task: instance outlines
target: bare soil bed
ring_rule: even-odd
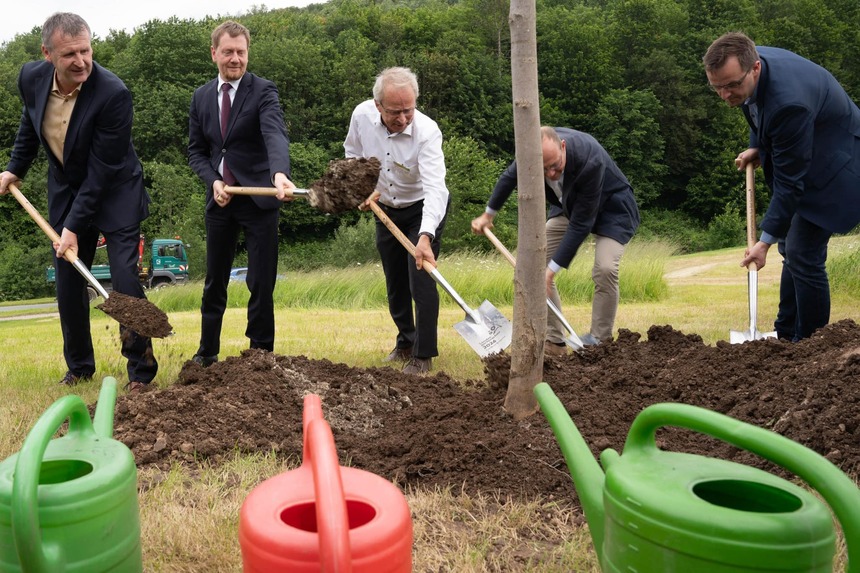
[[[139,466],[167,467],[176,462],[195,463],[203,457],[215,463],[235,452],[273,451],[299,459],[302,451],[302,396],[313,392],[322,398],[324,415],[332,427],[342,464],[362,468],[409,487],[452,486],[470,493],[491,493],[518,499],[542,498],[577,504],[574,488],[550,427],[540,412],[518,423],[502,410],[510,358],[500,354],[485,360],[486,380],[456,381],[444,373],[424,377],[407,375],[391,368],[356,368],[327,361],[249,350],[204,369],[189,361],[171,387],[117,399],[115,437],[131,447]],[[860,327],[850,319],[826,327],[809,339],[794,344],[771,339],[740,344],[704,345],[699,335],[682,333],[669,326],[651,326],[645,339],[638,333],[622,330],[618,340],[563,357],[546,359],[544,377],[560,398],[595,454],[608,447],[621,450],[632,419],[647,405],[659,402],[681,402],[705,407],[782,434],[822,454],[853,476],[860,470]],[[676,429],[658,433],[663,448],[727,458],[775,471],[765,460],[695,433]]]

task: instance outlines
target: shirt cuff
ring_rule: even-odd
[[[563,267],[557,264],[554,260],[550,260],[549,265],[548,263],[548,268],[555,273],[558,273]]]
[[[772,245],[778,242],[779,239],[768,233],[762,230],[762,234],[760,240],[768,245]]]
[[[498,211],[493,209],[488,206],[485,209],[485,213],[490,215],[495,216],[498,212]]]

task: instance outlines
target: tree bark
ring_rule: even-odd
[[[544,174],[541,145],[536,42],[536,13],[535,0],[511,0],[509,19],[511,34],[512,95],[513,99],[515,142],[518,179],[518,253],[514,284],[515,288],[513,334],[511,349],[511,371],[504,407],[516,419],[522,419],[537,411],[538,405],[533,392],[534,386],[541,381],[543,370],[543,344],[546,332],[546,311],[545,263],[546,259]]]

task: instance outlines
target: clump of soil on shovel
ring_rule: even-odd
[[[204,458],[215,464],[236,452],[274,451],[298,461],[302,450],[302,398],[307,392],[321,396],[324,416],[332,427],[341,463],[376,473],[404,487],[453,487],[457,490],[531,500],[535,495],[575,506],[576,494],[558,445],[542,412],[516,423],[503,409],[510,357],[498,354],[485,360],[488,380],[456,381],[443,372],[424,377],[404,374],[391,368],[357,368],[328,361],[249,350],[205,368],[186,362],[175,385],[117,399],[115,437],[131,447],[138,465],[167,468],[174,462],[193,464]],[[609,447],[621,451],[631,422],[644,407],[657,402],[680,402],[704,407],[779,433],[822,454],[853,477],[860,471],[860,327],[849,319],[821,328],[810,338],[794,344],[773,339],[706,346],[698,335],[681,333],[670,326],[651,326],[644,342],[640,334],[622,330],[617,340],[562,357],[545,359],[544,377],[564,404],[595,455]],[[733,460],[786,475],[767,461],[692,431],[665,428],[656,435],[662,448]]]
[[[323,177],[313,183],[310,188],[309,201],[312,206],[326,213],[337,214],[355,209],[369,197],[375,189],[381,168],[380,162],[376,157],[370,158],[354,158],[334,160],[329,163],[329,167]]]
[[[168,320],[167,314],[145,298],[137,298],[117,292],[112,292],[106,300],[97,307],[122,325],[127,327],[142,336],[154,338],[164,338],[172,333],[173,329]]]

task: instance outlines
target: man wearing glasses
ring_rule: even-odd
[[[745,170],[748,163],[763,166],[766,182],[773,194],[767,212],[761,222],[761,238],[746,254],[740,265],[756,264],[759,269],[765,266],[768,249],[776,242],[783,261],[780,288],[780,300],[775,329],[779,338],[796,341],[807,337],[830,320],[830,295],[826,264],[828,242],[833,233],[847,233],[860,222],[860,110],[833,76],[825,69],[791,52],[777,48],[757,47],[751,39],[740,33],[727,33],[713,42],[702,59],[711,88],[732,107],[741,107],[750,128],[750,145],[734,159],[739,170]]]
[[[612,339],[619,298],[618,276],[620,261],[625,248],[639,226],[640,216],[630,183],[603,147],[591,135],[571,129],[543,126],[541,132],[546,198],[551,207],[546,223],[547,265],[546,272],[547,294],[557,307],[561,305],[554,277],[563,268],[567,268],[590,233],[595,237],[595,255],[592,276],[595,288],[592,306],[591,331],[580,338],[584,345],[592,345]],[[493,190],[484,213],[473,220],[471,225],[474,233],[483,234],[484,228],[493,228],[493,219],[517,185],[517,166],[515,161],[502,173]],[[553,316],[548,315],[545,353],[560,355],[566,353],[561,323]]]
[[[414,259],[379,220],[376,225],[376,242],[385,275],[390,313],[398,331],[394,348],[385,360],[406,362],[402,372],[416,374],[426,373],[432,366],[432,358],[438,356],[437,335],[439,295],[432,277],[422,269],[425,260],[435,265],[450,199],[445,180],[446,171],[442,149],[442,134],[435,122],[415,108],[419,90],[416,75],[406,67],[385,68],[377,77],[373,89],[373,98],[358,105],[353,112],[348,133],[344,143],[345,155],[349,158],[379,158],[382,167],[376,190],[370,200],[376,200],[388,216],[416,247]]]

